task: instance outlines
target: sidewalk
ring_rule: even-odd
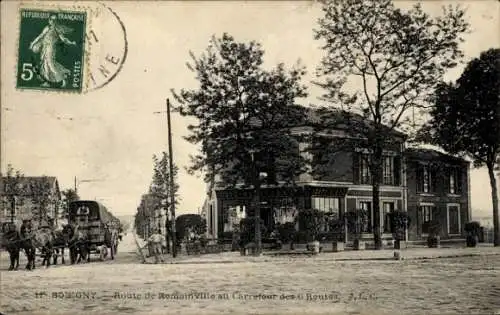
[[[165,256],[165,264],[196,264],[247,263],[270,262],[277,262],[307,259],[317,261],[348,261],[395,260],[394,255],[395,249],[385,249],[383,250],[364,250],[360,251],[348,250],[336,253],[329,252],[316,255],[308,254],[304,252],[288,253],[283,254],[278,251],[272,252],[264,252],[260,257],[250,256],[242,256],[237,252],[227,252],[216,254],[209,254],[194,256],[180,255],[175,259],[169,256]],[[402,260],[414,260],[431,259],[460,257],[500,255],[500,247],[483,245],[475,248],[409,248],[399,250],[400,256]],[[146,263],[153,263],[153,258],[146,258]]]

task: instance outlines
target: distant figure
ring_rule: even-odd
[[[162,250],[161,248],[162,244],[162,240],[163,238],[160,231],[158,230],[157,230],[150,236],[148,240],[153,250],[153,253],[155,257],[155,263],[156,265],[159,261],[164,262],[163,258],[161,254]]]

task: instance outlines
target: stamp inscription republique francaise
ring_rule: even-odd
[[[20,9],[20,27],[17,70],[17,88],[61,91],[81,93],[83,84],[84,63],[85,35],[87,17],[86,12],[79,12],[55,10],[40,10]]]

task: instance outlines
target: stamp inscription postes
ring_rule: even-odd
[[[87,18],[86,12],[81,12],[54,10],[20,9],[20,28],[17,70],[17,88],[61,91],[81,93],[83,86],[85,37]]]

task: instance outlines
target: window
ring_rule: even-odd
[[[433,215],[434,209],[435,207],[431,205],[423,205],[425,206],[420,206],[420,210],[422,221],[422,233],[428,233],[428,224],[432,219],[433,221]]]
[[[239,224],[241,220],[241,219],[245,218],[246,214],[245,207],[244,205],[238,205],[234,206],[229,206],[229,207],[225,209],[224,213],[225,215],[223,219],[224,219],[224,232],[231,232],[239,228]]]
[[[312,197],[311,204],[312,209],[320,210],[320,211],[324,212],[329,213],[333,212],[338,214],[340,209],[340,200],[339,198],[319,197]]]
[[[383,183],[386,185],[393,185],[394,183],[394,157],[390,156],[385,156],[383,162]]]
[[[448,193],[453,194],[459,194],[461,190],[461,186],[460,173],[458,169],[451,169],[449,172],[448,191]]]
[[[431,184],[431,175],[427,166],[424,166],[423,171],[423,192],[430,192]]]
[[[389,214],[394,211],[394,202],[384,202],[383,205],[383,216],[384,224],[383,229],[384,233],[390,233],[391,231],[390,215]]]
[[[366,216],[362,225],[362,232],[366,233],[370,233],[372,230],[372,203],[369,201],[362,201],[360,202],[359,203],[360,209],[364,210],[366,212]]]
[[[435,191],[435,183],[434,185],[435,177],[435,172],[427,165],[418,165],[417,170],[417,191],[420,192],[427,193],[431,193]]]
[[[360,157],[360,164],[361,184],[371,184],[371,177],[369,161],[369,155],[363,153]]]

